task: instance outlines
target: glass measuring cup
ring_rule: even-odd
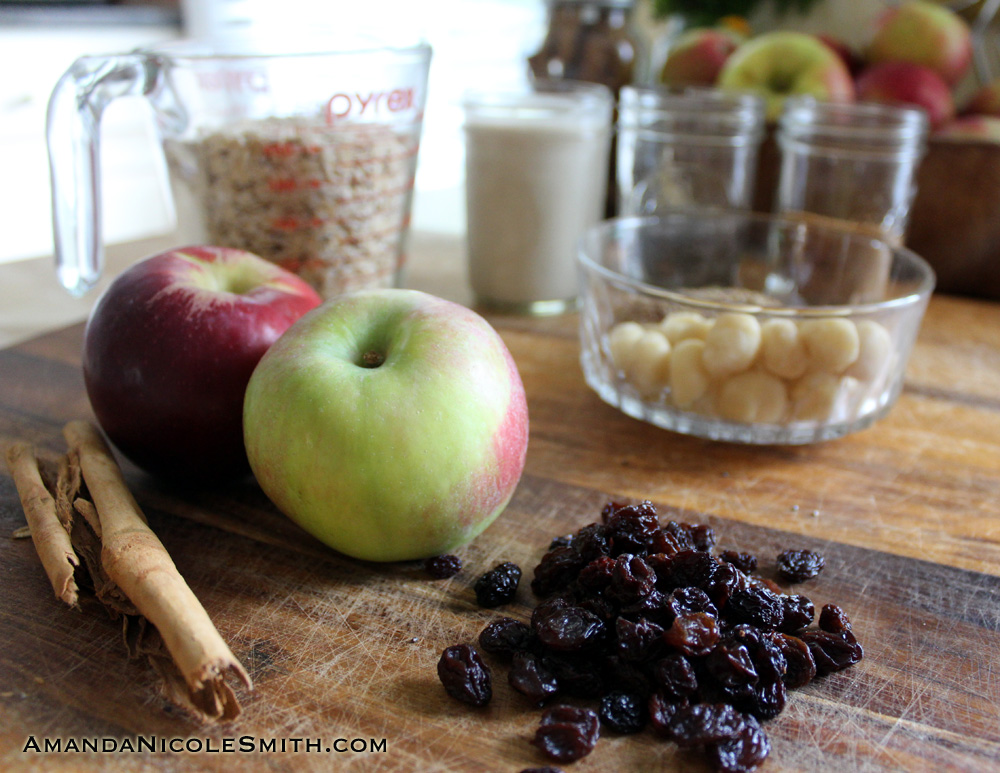
[[[167,166],[176,210],[178,244],[209,244],[247,249],[294,271],[326,297],[359,287],[398,285],[403,260],[431,53],[427,44],[398,47],[358,47],[335,52],[305,48],[301,40],[283,49],[271,42],[264,53],[246,40],[235,38],[221,42],[179,41],[141,52],[78,59],[56,85],[48,107],[48,145],[51,170],[56,268],[60,283],[77,296],[95,286],[103,267],[99,170],[100,120],[104,109],[119,96],[142,95],[151,105]]]

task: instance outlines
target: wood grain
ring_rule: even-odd
[[[471,710],[445,697],[434,670],[446,645],[473,640],[486,622],[501,613],[477,609],[471,587],[476,575],[504,559],[531,569],[550,539],[595,519],[607,498],[651,498],[663,511],[716,526],[721,546],[756,551],[766,565],[784,547],[814,547],[828,557],[825,573],[802,588],[819,604],[834,600],[846,608],[867,651],[863,663],[795,692],[785,713],[767,726],[775,748],[766,771],[873,770],[984,771],[1000,769],[1000,525],[1000,306],[942,297],[933,299],[899,405],[873,428],[832,443],[800,448],[751,448],[681,437],[632,420],[602,403],[584,384],[576,360],[575,316],[543,320],[491,317],[510,347],[525,382],[532,422],[527,471],[507,513],[461,553],[466,569],[450,581],[428,581],[417,564],[371,565],[330,552],[277,513],[250,479],[215,491],[169,491],[125,464],[129,484],[182,573],[258,687],[240,697],[246,712],[235,725],[206,731],[192,725],[159,698],[154,679],[140,664],[126,662],[117,624],[98,615],[62,609],[53,598],[29,541],[6,539],[24,521],[9,477],[0,474],[0,565],[5,579],[0,608],[0,769],[219,770],[235,761],[251,770],[515,771],[544,762],[528,743],[540,713],[506,686],[503,665],[493,661],[497,695],[486,710]],[[18,438],[58,454],[62,422],[91,416],[79,373],[80,326],[0,352],[0,447]],[[138,735],[220,742],[226,737],[322,739],[323,750],[337,738],[386,739],[386,752],[362,753],[38,755],[21,753],[27,738],[134,738]],[[699,757],[645,735],[602,739],[593,755],[570,767],[575,771],[703,770]],[[507,614],[526,618],[533,600],[524,586]]]

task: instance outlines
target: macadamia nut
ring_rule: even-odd
[[[608,335],[609,350],[614,367],[618,370],[624,372],[628,370],[636,344],[645,333],[645,329],[638,323],[629,321],[616,324],[610,331]]]
[[[889,332],[879,323],[869,320],[862,320],[857,323],[856,327],[859,339],[859,354],[857,359],[845,373],[860,380],[874,382],[884,375],[889,365],[892,351],[892,341]]]
[[[744,422],[779,423],[784,418],[788,405],[788,398],[784,382],[780,379],[768,373],[754,370],[737,374],[725,381],[720,390],[716,404],[720,417],[735,422]]]
[[[700,314],[693,312],[676,312],[668,315],[660,323],[660,328],[671,344],[675,346],[681,341],[690,338],[705,339],[713,323]]]
[[[800,421],[828,422],[834,417],[835,411],[843,407],[838,405],[846,396],[847,391],[854,379],[844,378],[828,372],[816,371],[808,374],[795,384],[791,393],[792,406],[791,415],[793,420]]]
[[[717,318],[706,339],[703,355],[703,363],[706,371],[714,378],[720,378],[746,370],[752,364],[758,353],[761,342],[761,328],[756,318],[747,313],[724,313]]]
[[[839,375],[858,358],[860,348],[858,331],[852,320],[837,318],[832,319],[806,320],[800,325],[800,334],[808,352],[810,369]]]
[[[654,397],[666,388],[669,382],[671,346],[666,337],[656,328],[644,332],[640,338],[634,343],[626,372],[627,379],[632,383],[644,398]]]
[[[703,354],[706,344],[699,339],[691,338],[682,341],[674,348],[671,357],[670,378],[671,396],[675,405],[682,409],[688,409],[708,391],[710,378],[703,365]]]
[[[790,319],[770,319],[761,324],[761,354],[765,368],[773,374],[781,378],[793,380],[802,376],[806,371],[809,363],[808,354],[799,334],[798,326]]]

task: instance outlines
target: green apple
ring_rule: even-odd
[[[748,91],[759,95],[766,100],[768,121],[779,117],[786,97],[794,95],[810,95],[822,101],[854,101],[854,86],[851,74],[841,58],[832,48],[813,35],[790,31],[777,31],[758,36],[741,45],[729,56],[719,76],[719,86],[727,90]]]
[[[356,558],[377,561],[411,560],[441,554],[465,544],[485,529],[505,509],[523,472],[528,438],[528,414],[523,386],[516,365],[499,335],[481,316],[462,306],[418,291],[389,289],[356,292],[334,298],[300,319],[268,351],[252,374],[244,402],[244,438],[250,466],[263,491],[289,518],[330,547]]]

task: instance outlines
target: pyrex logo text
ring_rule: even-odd
[[[414,108],[414,88],[399,88],[388,91],[373,91],[365,93],[357,92],[350,93],[338,92],[331,97],[327,104],[326,114],[327,122],[330,123],[350,117],[354,118],[372,116],[384,111],[395,113]]]

